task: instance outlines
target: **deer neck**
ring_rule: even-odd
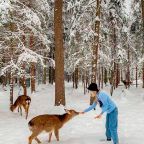
[[[65,123],[72,119],[72,116],[66,113],[67,114],[59,115],[60,122],[61,120],[62,124],[66,124]]]
[[[15,110],[18,105],[18,102],[17,99],[13,105],[11,105],[11,109],[12,111]]]

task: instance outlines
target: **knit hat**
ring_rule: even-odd
[[[91,91],[99,91],[98,87],[96,83],[91,83],[88,87],[87,89]]]

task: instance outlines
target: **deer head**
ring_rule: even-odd
[[[73,117],[79,115],[79,112],[78,112],[74,110],[72,110],[64,109],[66,113],[72,116]]]

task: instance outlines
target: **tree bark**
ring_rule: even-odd
[[[10,107],[13,103],[13,75],[11,73],[10,84]]]
[[[51,66],[50,65],[48,72],[49,70],[49,83],[52,84],[54,83],[55,79],[55,69]],[[51,47],[50,49],[49,56],[50,58],[54,59],[54,55],[52,49],[55,49]]]
[[[53,67],[49,67],[49,83],[52,84],[53,84],[54,80],[55,71]]]
[[[36,75],[35,64],[34,62],[31,62],[30,70],[31,78],[31,93],[35,92],[35,79]],[[30,36],[30,47],[32,50],[34,43],[34,38],[32,33]]]
[[[144,88],[144,63],[143,61],[143,66],[142,75],[143,83],[142,88]]]
[[[24,70],[24,74],[23,75],[21,79],[20,77],[20,83],[23,88],[23,94],[26,95],[27,95],[27,88],[26,83],[25,70],[25,62],[23,62],[22,69]],[[26,38],[24,34],[22,37],[22,41],[25,46],[26,43]]]
[[[78,65],[75,69],[74,76],[75,81],[74,79],[75,85],[75,89],[79,88],[78,87]]]
[[[108,81],[108,75],[107,77],[108,73],[106,67],[104,70],[104,79],[105,87]]]
[[[111,19],[110,23],[111,22],[112,35],[111,33],[111,35],[112,41],[111,39],[112,43],[111,43],[113,47],[112,48],[112,57],[113,61],[112,65],[113,63],[113,68],[111,78],[111,89],[110,92],[112,97],[113,91],[115,89],[116,85],[116,64],[115,59],[116,61],[115,57],[116,59],[116,31],[115,24],[112,19],[114,19],[114,18],[111,14],[110,12]]]
[[[35,77],[36,73],[35,75],[36,72],[35,67],[35,63],[33,62],[32,61],[30,70],[31,76],[31,93],[35,92]]]
[[[144,0],[141,0],[142,12],[143,26],[143,44],[142,55],[144,55]],[[142,86],[144,89],[144,62],[143,62],[142,75],[143,84]]]
[[[64,79],[64,56],[63,39],[63,27],[62,22],[63,24],[62,17],[62,12],[63,4],[63,0],[55,0],[54,15],[54,25],[55,41],[55,105],[58,106],[62,104],[63,105],[65,105],[65,96]]]
[[[75,88],[75,73],[73,71],[72,78],[73,84],[73,88]]]
[[[101,85],[101,68],[99,63],[99,67],[97,71],[98,71],[98,86],[100,89]]]
[[[91,81],[94,83],[96,83],[97,66],[98,57],[99,43],[100,26],[100,19],[101,5],[101,0],[96,0],[96,17],[97,19],[95,23],[95,30],[96,36],[94,38],[93,53],[92,68],[92,76]],[[93,102],[94,100],[91,96],[90,101],[90,106]]]
[[[46,76],[47,71],[46,67],[44,67],[43,70],[43,84],[46,84],[47,74]],[[44,61],[45,66],[46,66],[46,58]],[[46,57],[46,53],[44,53],[44,57]]]
[[[13,82],[13,74],[11,68],[10,70],[10,107],[13,103],[13,87],[14,89]],[[10,52],[11,60],[13,60],[14,51],[15,43],[13,42],[15,42],[13,38],[11,38],[10,41],[10,48],[11,48]],[[11,22],[10,23],[9,27],[11,32],[14,32],[15,30],[15,24]],[[12,13],[10,13],[11,18],[12,17]]]
[[[128,47],[128,59],[127,72],[126,81],[130,82],[130,55],[129,44]],[[129,89],[129,86],[128,87]]]
[[[20,84],[23,88],[23,94],[26,95],[27,95],[27,89],[25,76],[24,75],[21,79],[20,77]]]
[[[99,41],[100,27],[100,18],[101,4],[101,0],[96,0],[96,17],[97,19],[95,23],[95,30],[96,36],[94,38],[93,53],[92,68],[92,82],[94,82],[95,84],[96,80],[96,76],[97,68],[98,54],[99,46]]]
[[[117,88],[120,82],[120,77],[119,64],[117,64],[116,67],[116,88]]]
[[[101,71],[102,71],[101,74],[102,72],[101,84],[101,88],[103,89],[104,77],[104,68],[102,66]]]
[[[136,87],[138,87],[138,68],[136,64]]]
[[[84,83],[83,87],[84,85],[84,94],[86,94],[86,70],[84,68],[83,79],[83,85]]]

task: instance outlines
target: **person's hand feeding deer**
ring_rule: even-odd
[[[95,108],[97,105],[98,103],[99,105],[100,106],[102,110],[100,114],[95,117],[96,118],[101,118],[103,114],[103,113],[107,112],[106,119],[106,133],[107,141],[111,141],[112,138],[114,144],[118,144],[118,134],[117,130],[118,126],[118,109],[115,103],[113,102],[108,94],[99,90],[96,83],[91,83],[88,88],[89,92],[90,90],[90,95],[91,97],[95,97],[95,99],[92,105],[90,106],[82,112],[79,113],[84,114]]]

